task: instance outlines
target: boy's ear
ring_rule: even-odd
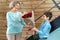
[[[49,17],[46,18],[49,19]]]

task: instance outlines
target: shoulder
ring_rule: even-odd
[[[50,21],[48,20],[44,22],[47,24],[50,24]]]
[[[22,16],[23,15],[22,12],[17,11],[18,15]]]
[[[46,21],[45,24],[49,26],[51,26],[50,21]]]
[[[22,12],[18,11],[17,12],[17,13],[22,14]]]
[[[13,15],[11,11],[8,11],[6,14],[6,16],[12,16]]]
[[[7,14],[11,14],[10,10],[9,12],[8,10]]]

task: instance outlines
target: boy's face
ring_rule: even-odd
[[[45,15],[43,15],[42,18],[44,20],[50,20],[48,19],[50,18]]]

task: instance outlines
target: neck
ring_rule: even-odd
[[[16,12],[17,10],[18,9],[15,8],[11,9],[11,11]]]
[[[45,21],[49,21],[47,20],[49,19],[45,20]]]

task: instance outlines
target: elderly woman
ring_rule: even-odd
[[[7,29],[6,33],[7,37],[8,40],[21,40],[21,35],[23,27],[27,26],[26,25],[26,24],[22,18],[22,13],[18,11],[20,4],[18,1],[13,1],[9,4],[9,8],[12,9],[8,12],[7,12],[6,16],[7,22]]]

